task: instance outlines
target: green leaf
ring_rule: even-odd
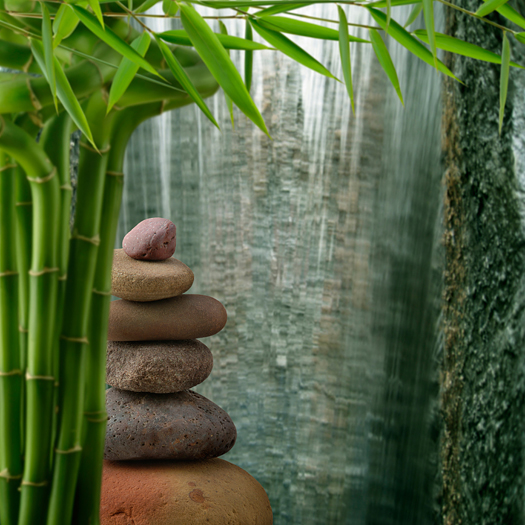
[[[429,43],[434,61],[434,65],[436,69],[438,69],[437,52],[435,36],[434,25],[434,9],[433,0],[423,0],[423,9],[425,24],[427,31]]]
[[[232,128],[234,128],[234,120],[233,107],[233,103],[230,97],[225,93],[224,92],[225,99],[230,115],[232,124]],[[219,24],[221,32],[221,34],[226,35],[228,34],[227,29],[225,25],[222,20],[219,20]],[[230,52],[228,51],[227,50],[228,56],[230,56]]]
[[[423,8],[423,3],[419,3],[415,5],[405,23],[403,27],[406,28],[410,26],[417,18],[421,12]]]
[[[388,34],[391,36],[403,46],[416,56],[428,64],[434,67],[434,58],[431,52],[420,42],[394,20],[392,20],[388,29]],[[374,8],[368,8],[368,10],[378,25],[384,29],[386,28],[386,17],[384,13]],[[438,70],[454,79],[459,81],[445,65],[438,59]]]
[[[107,112],[108,114],[114,105],[122,96],[125,92],[138,71],[139,66],[125,57],[123,57],[111,85],[108,103]],[[145,55],[150,45],[151,39],[147,32],[144,32],[132,42],[131,45],[141,56]]]
[[[301,64],[313,70],[330,78],[337,79],[319,62],[296,44],[280,33],[264,27],[257,21],[252,19],[250,22],[257,33],[265,40],[284,54]]]
[[[117,35],[107,26],[103,30],[95,17],[86,10],[77,6],[71,5],[78,17],[89,30],[109,46],[125,57],[156,76],[162,78],[160,74],[141,56],[130,46]]]
[[[104,22],[102,13],[100,5],[98,1],[99,0],[88,0],[90,5],[98,20],[102,28],[104,28]]]
[[[56,88],[56,77],[54,63],[52,27],[49,11],[44,2],[41,6],[42,10],[42,38],[46,76],[52,93],[54,104],[58,114],[58,106]]]
[[[244,56],[244,73],[245,85],[249,93],[251,87],[253,71],[253,51],[246,50]],[[245,22],[245,39],[251,41],[253,40],[253,33],[252,26],[247,19]]]
[[[178,13],[179,8],[178,4],[173,0],[163,0],[163,4],[162,8],[164,13],[168,16],[174,16]]]
[[[373,48],[380,64],[390,80],[398,95],[402,104],[404,105],[402,94],[400,88],[399,82],[395,68],[388,51],[378,31],[375,29],[370,28],[369,31]]]
[[[220,33],[214,33],[217,38],[222,45],[226,49],[255,50],[267,50],[271,48],[262,44],[246,39],[229,35],[224,35]],[[165,41],[175,44],[189,46],[193,45],[191,40],[185,30],[170,30],[157,34]]]
[[[477,10],[475,14],[481,17],[483,17],[498,9],[502,6],[508,2],[508,0],[488,0]]]
[[[386,17],[386,24],[387,30],[390,24],[391,16],[391,14],[392,0],[386,0],[386,10],[387,8]]]
[[[66,4],[62,4],[59,8],[55,16],[53,23],[54,40],[53,44],[55,48],[60,44],[62,40],[70,36],[74,31],[79,23],[79,19],[71,8],[71,7]]]
[[[504,113],[507,95],[510,65],[510,46],[506,31],[503,32],[502,53],[502,59],[500,81],[500,100],[499,123],[499,134],[501,134],[502,126],[504,117]]]
[[[525,33],[523,32],[519,33],[515,33],[514,35],[517,40],[521,43],[525,44]]]
[[[497,9],[497,12],[523,29],[525,29],[525,18],[519,14],[516,10],[507,4],[505,4]]]
[[[243,113],[265,133],[269,136],[264,120],[249,94],[241,77],[221,43],[204,20],[191,5],[181,4],[181,20],[196,50],[218,83]]]
[[[198,4],[216,9],[223,9],[221,8],[231,9],[233,4],[235,8],[263,7],[264,6],[297,6],[297,0],[235,0],[234,2],[231,0],[201,0]],[[311,2],[306,5],[316,4],[328,3],[333,4],[335,0],[315,0],[315,2]]]
[[[391,0],[391,6],[394,7],[405,5],[420,4],[422,3],[422,0]],[[387,3],[386,0],[379,0],[367,4],[367,7],[383,8],[387,7]]]
[[[334,29],[325,27],[291,18],[272,16],[267,16],[261,19],[257,13],[257,23],[266,28],[275,31],[318,39],[339,41],[339,32]],[[349,36],[350,41],[366,43],[366,40],[351,36]]]
[[[146,11],[160,2],[162,0],[147,0],[141,4],[135,11],[136,14],[144,13]]]
[[[298,9],[312,4],[308,3],[300,3],[296,4],[287,4],[283,6],[281,5],[276,5],[262,10],[256,13],[258,17],[263,17],[273,15]]]
[[[58,60],[54,57],[56,80],[58,98],[73,121],[96,149],[97,147],[93,140],[92,134],[88,122],[80,105]],[[33,55],[42,71],[46,74],[43,46],[41,42],[35,39],[31,39],[30,43]]]
[[[339,22],[339,45],[341,61],[345,83],[350,98],[353,115],[355,115],[354,98],[352,82],[351,65],[350,44],[348,30],[348,22],[344,11],[338,4]]]
[[[501,56],[478,46],[444,34],[435,33],[436,39],[436,46],[440,49],[471,58],[497,64],[501,64]],[[428,38],[426,30],[417,30],[413,33],[424,42],[428,44]],[[514,62],[510,62],[511,66],[523,69],[525,69],[524,67]]]
[[[177,80],[202,111],[217,128],[220,128],[201,96],[194,86],[190,79],[181,65],[168,46],[156,35],[155,36],[156,40],[169,68]]]

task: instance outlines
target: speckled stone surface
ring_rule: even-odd
[[[142,221],[138,224],[124,237],[122,245],[126,254],[134,259],[142,260],[159,261],[164,260],[170,257],[174,254],[176,247],[176,228],[172,221],[162,218],[150,218]]]
[[[222,409],[203,396],[190,390],[171,394],[138,393],[111,388],[106,391],[106,409],[108,413],[104,458],[111,460],[165,459],[182,460],[190,460],[207,459],[223,455],[233,447],[236,439],[236,428],[228,414]]]
[[[189,389],[203,382],[211,373],[213,366],[213,355],[206,345],[196,340],[184,340],[182,341],[154,341],[136,342],[108,341],[107,349],[106,383],[116,388],[138,392],[165,393],[173,393]]]
[[[119,462],[105,461],[103,473],[100,520],[103,525],[272,525],[273,518],[269,500],[263,487],[249,474],[239,467],[220,458],[196,462],[146,461],[132,462]]]
[[[190,289],[194,280],[194,275],[190,268],[175,258],[171,258],[161,261],[150,261],[136,260],[130,257],[121,249],[116,249],[114,253],[112,272],[112,294],[126,300],[146,302],[159,300],[180,295]]]
[[[226,310],[220,302],[210,296],[186,294],[176,297],[147,303],[118,300],[112,301],[110,309],[108,339],[114,341],[176,340],[191,339],[196,339],[213,335],[220,331],[225,326],[227,319]]]

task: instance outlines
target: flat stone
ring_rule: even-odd
[[[162,341],[136,342],[108,341],[107,350],[106,383],[116,388],[138,392],[148,392],[161,394],[178,392],[189,389],[203,382],[211,373],[213,366],[213,356],[207,346],[197,340],[185,340],[181,341]]]
[[[171,394],[138,393],[111,388],[106,391],[106,409],[108,413],[104,458],[111,460],[169,459],[174,460],[192,460],[207,459],[223,455],[233,447],[236,439],[236,428],[230,417],[225,411],[203,396],[190,390]]]
[[[114,341],[135,341],[196,339],[213,335],[220,331],[225,326],[227,319],[226,310],[220,302],[209,296],[187,294],[175,297],[147,303],[122,300],[111,301],[109,320],[108,339]]]
[[[144,220],[137,225],[124,237],[122,245],[125,252],[129,257],[140,260],[161,261],[169,258],[174,254],[176,247],[176,227],[171,221],[161,218],[150,218]]]
[[[156,262],[137,260],[130,257],[121,249],[115,249],[114,254],[112,272],[112,294],[125,300],[146,302],[159,300],[180,295],[187,291],[193,285],[194,275],[190,268],[175,258],[171,258]]]
[[[263,487],[249,474],[239,467],[220,458],[196,462],[146,461],[128,462],[104,461],[101,501],[100,521],[102,525],[273,525],[273,518],[269,500]]]

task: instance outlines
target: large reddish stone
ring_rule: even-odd
[[[214,459],[206,461],[192,462],[146,461],[134,462],[118,462],[104,461],[100,519],[102,525],[272,525],[273,518],[269,500],[262,486],[249,474],[239,467],[221,459]]]
[[[129,232],[123,239],[123,249],[127,255],[135,259],[157,261],[164,260],[170,257],[174,254],[176,247],[176,227],[171,221],[161,218],[150,218],[142,221]]]
[[[190,268],[175,258],[169,258],[165,260],[152,262],[144,260],[136,260],[128,256],[122,249],[114,251],[112,274],[112,294],[121,298],[133,301],[155,301],[180,295],[187,291],[193,285],[194,275]]]
[[[237,435],[234,423],[225,411],[203,396],[190,390],[171,394],[162,394],[140,393],[111,388],[106,391],[106,409],[108,414],[104,458],[111,460],[168,459],[181,460],[193,460],[214,458],[223,455],[233,447]]]
[[[227,319],[227,312],[221,303],[212,297],[201,295],[186,294],[177,297],[145,303],[122,300],[116,300],[111,303],[109,320],[108,339],[114,341],[139,341],[196,339],[213,335],[220,331],[225,326]]]

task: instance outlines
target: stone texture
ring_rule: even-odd
[[[134,259],[156,261],[164,260],[169,258],[174,254],[176,247],[176,228],[172,221],[161,218],[150,218],[142,221],[136,226],[124,237],[122,245],[125,253]]]
[[[213,367],[213,356],[207,346],[196,340],[182,340],[184,341],[115,342],[109,341],[107,347],[106,382],[116,388],[138,392],[148,392],[161,394],[179,392],[193,387],[204,381],[209,375]]]
[[[106,408],[108,415],[104,458],[112,460],[168,459],[179,460],[190,460],[207,459],[223,455],[233,447],[236,439],[236,428],[228,414],[222,409],[203,396],[190,390],[171,394],[138,393],[111,388],[106,391]]]
[[[114,341],[174,340],[195,339],[213,335],[220,331],[225,325],[227,320],[227,312],[220,302],[213,298],[208,296],[187,294],[168,299],[146,303],[117,300],[111,303],[109,320],[108,339]]]
[[[263,488],[254,478],[241,468],[221,459],[212,459],[207,461],[193,462],[147,461],[133,462],[120,462],[104,461],[100,518],[103,525],[272,525],[273,519],[269,500]]]
[[[130,257],[121,249],[116,249],[114,253],[112,272],[112,294],[126,300],[146,302],[159,300],[180,295],[187,291],[193,285],[194,275],[190,268],[175,258],[169,258],[165,260],[156,262],[137,260]]]

